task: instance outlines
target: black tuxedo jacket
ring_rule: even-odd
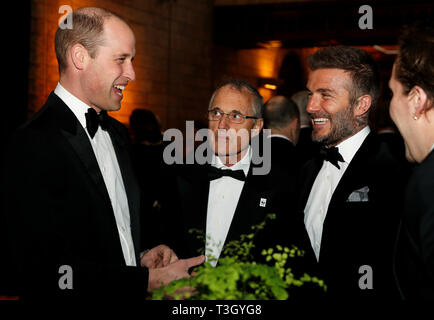
[[[396,248],[395,259],[395,269],[397,282],[402,298],[407,299],[411,299],[434,300],[434,153],[433,150],[419,166],[415,168],[407,186],[406,191],[404,213]]]
[[[302,127],[300,130],[299,138],[298,142],[296,146],[297,152],[299,156],[301,163],[305,163],[319,153],[319,150],[320,144],[316,142],[312,141],[312,129],[309,125],[309,127]]]
[[[318,263],[308,239],[307,232],[303,224],[303,231],[298,233],[298,238],[306,240],[305,244],[307,252],[311,256],[312,266],[318,269],[319,277],[323,279],[328,287],[328,296],[342,298],[392,296],[397,294],[393,285],[392,266],[393,245],[400,216],[402,193],[405,178],[398,161],[390,153],[388,148],[378,140],[374,133],[370,133],[356,153],[332,195],[323,227],[320,255]],[[305,165],[300,178],[299,210],[298,223],[304,218],[304,210],[313,184],[322,166],[323,161],[315,157]],[[352,202],[347,200],[351,193],[365,187],[369,187],[368,202]],[[366,285],[368,281],[362,276],[369,276],[364,266],[372,268],[373,289],[360,289],[359,281]]]
[[[138,267],[126,267],[113,211],[107,190],[90,142],[84,129],[71,111],[56,94],[51,93],[44,107],[31,119],[14,134],[6,154],[6,164],[3,171],[2,188],[2,203],[12,256],[6,261],[13,265],[17,272],[17,291],[24,296],[34,298],[46,295],[65,296],[81,296],[91,294],[94,298],[103,295],[117,298],[145,296],[148,274],[146,269]],[[124,182],[130,211],[131,229],[138,264],[140,264],[139,253],[140,249],[139,210],[140,195],[130,161],[127,129],[115,119],[110,118],[110,133]],[[60,290],[58,283],[61,276],[58,268],[62,265],[70,265],[73,271],[73,290]]]
[[[269,178],[277,193],[280,193],[276,196],[275,205],[279,208],[286,208],[282,211],[282,215],[287,216],[292,216],[296,214],[296,196],[297,178],[300,173],[302,165],[301,159],[298,151],[291,141],[285,139],[280,137],[270,137],[271,147],[271,169],[269,174]],[[288,232],[288,225],[283,227],[287,230],[282,230],[283,234]]]
[[[301,160],[294,144],[290,141],[280,137],[270,137],[271,145],[271,170],[270,172],[273,183],[279,183],[282,190],[291,194],[295,192],[296,183],[295,182],[301,168]],[[286,201],[290,201],[290,199],[285,199]]]
[[[206,240],[197,238],[197,233],[190,233],[189,229],[196,229],[206,233],[206,224],[210,181],[207,175],[209,165],[196,165],[183,165],[176,170],[176,174],[173,192],[167,192],[170,196],[169,201],[163,205],[163,228],[166,238],[160,239],[169,245],[183,258],[197,255],[204,252]],[[282,209],[274,204],[282,202],[277,199],[282,194],[272,180],[270,175],[253,175],[252,171],[255,164],[251,163],[250,168],[235,211],[225,244],[233,240],[239,240],[241,235],[252,233],[251,227],[264,221],[268,213],[276,213],[276,219],[268,221],[265,228],[258,234],[254,241],[256,248],[252,253],[255,258],[261,258],[260,252],[262,248],[274,247],[278,242],[278,238],[274,231],[279,219]],[[265,205],[260,205],[265,201]],[[168,234],[172,237],[167,238]]]

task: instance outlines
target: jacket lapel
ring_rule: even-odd
[[[330,229],[328,225],[334,220],[333,224],[341,218],[338,217],[341,212],[339,208],[348,198],[352,192],[365,186],[367,186],[369,174],[369,158],[372,153],[371,150],[373,148],[374,136],[372,132],[371,132],[364,141],[352,160],[337,186],[330,201],[323,227],[320,257],[324,257],[325,251],[327,251],[327,240],[329,236]]]
[[[207,177],[207,171],[208,165],[186,165],[183,167],[184,171],[178,176],[178,189],[180,193],[180,197],[179,198],[183,213],[182,222],[185,234],[189,234],[188,230],[194,228],[203,231],[205,237],[206,230],[207,212],[209,193],[209,181]],[[187,239],[193,242],[188,244],[188,248],[193,248],[195,253],[199,246],[204,248],[204,243],[197,241],[196,236],[193,235]]]
[[[266,181],[267,175],[253,175],[252,171],[254,167],[258,166],[251,162],[247,177],[238,201],[238,203],[232,220],[225,243],[234,240],[239,240],[240,234],[245,234],[250,232],[250,227],[264,221],[266,213],[273,213],[266,210],[270,208],[272,199],[266,189],[267,185]]]
[[[138,183],[135,177],[128,147],[128,137],[123,137],[122,132],[115,120],[109,117],[111,130],[108,130],[116,155],[116,156],[121,173],[127,197],[130,216],[130,226],[136,255],[136,259],[138,257],[142,248],[140,248],[140,206],[140,193]]]
[[[84,166],[86,171],[95,185],[105,203],[111,208],[110,200],[106,186],[92,147],[84,128],[81,125],[72,112],[57,95],[52,92],[47,101],[51,108],[55,114],[55,118],[60,127],[60,133],[64,136],[71,146]]]
[[[87,134],[73,113],[57,95],[52,92],[48,98],[47,102],[55,115],[56,123],[58,123],[61,134],[64,136],[73,149],[80,160],[99,193],[103,201],[101,203],[107,206],[107,212],[111,212],[110,218],[114,218],[113,210],[108,192],[105,183],[92,147]],[[139,205],[140,201],[140,192],[133,171],[127,147],[127,140],[122,136],[121,129],[114,119],[110,118],[111,126],[113,130],[108,130],[114,147],[123,180],[128,201],[130,214],[130,224],[136,256],[138,259],[140,250],[140,209]]]
[[[330,202],[329,208],[332,208],[335,203],[341,203],[347,200],[352,191],[359,189],[366,186],[367,182],[368,174],[365,172],[369,165],[368,160],[371,153],[372,145],[374,137],[372,131],[366,138],[350,163],[347,169],[339,182],[333,195]]]
[[[312,187],[319,172],[323,164],[323,160],[317,157],[310,160],[303,168],[303,172],[299,179],[301,179],[300,184],[299,182],[300,188],[298,195],[298,208],[297,212],[300,212],[300,214],[304,215],[304,209],[308,200]]]

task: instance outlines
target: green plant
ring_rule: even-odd
[[[270,299],[281,300],[289,299],[288,289],[292,287],[299,287],[307,282],[311,282],[326,290],[326,286],[323,281],[305,274],[299,278],[294,275],[288,262],[291,258],[303,256],[304,252],[294,246],[289,248],[278,245],[273,248],[263,249],[262,253],[267,263],[260,263],[253,261],[252,249],[255,248],[254,239],[260,230],[264,229],[268,220],[275,219],[275,214],[268,214],[264,222],[251,227],[252,233],[241,236],[239,240],[229,242],[223,248],[221,256],[216,267],[212,267],[209,262],[214,257],[209,257],[208,262],[198,267],[195,276],[188,279],[180,279],[154,291],[150,298],[155,300],[168,299],[217,300],[266,300]],[[204,233],[194,229],[193,232],[198,234],[199,239],[205,240]],[[213,240],[206,237],[207,241]]]

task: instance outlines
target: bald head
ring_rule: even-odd
[[[284,135],[290,139],[295,145],[298,141],[299,129],[299,120],[300,114],[297,106],[292,100],[287,98],[283,96],[275,96],[268,101],[265,106],[264,111],[264,128],[271,129],[272,134],[279,134]]]

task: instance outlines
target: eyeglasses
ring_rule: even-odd
[[[208,120],[211,121],[220,121],[224,115],[226,116],[227,120],[228,120],[233,123],[239,124],[243,123],[246,119],[258,119],[258,117],[251,116],[247,116],[235,111],[231,111],[230,113],[225,113],[218,109],[211,109],[213,110],[208,110]]]

